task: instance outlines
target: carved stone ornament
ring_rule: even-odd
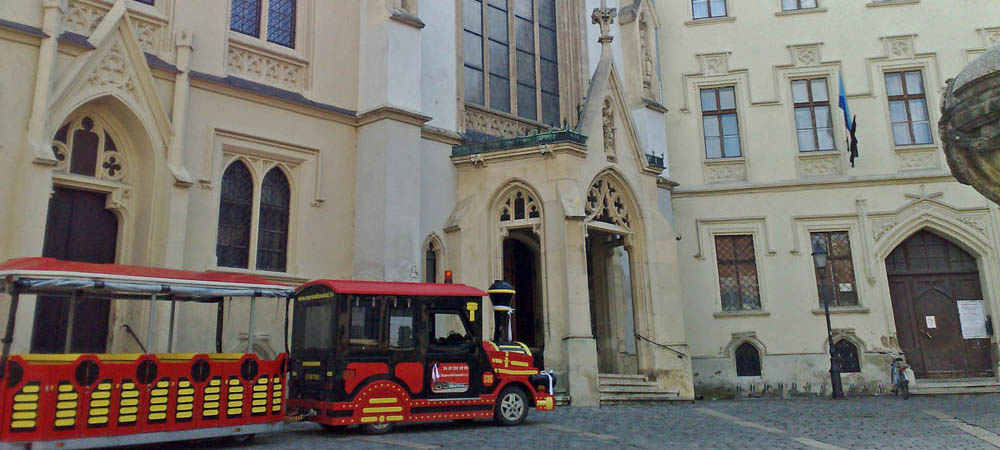
[[[241,45],[231,41],[229,48],[227,60],[227,68],[232,75],[270,85],[291,90],[305,90],[306,72],[306,65],[297,61],[277,56],[253,47]]]
[[[54,170],[60,173],[68,173],[115,181],[122,181],[128,171],[128,162],[125,154],[118,147],[110,132],[101,121],[97,120],[90,116],[84,116],[73,120],[63,125],[56,134],[52,141],[52,149],[57,161]],[[73,152],[79,152],[75,158]]]
[[[112,88],[120,90],[128,96],[134,97],[136,88],[135,81],[132,69],[127,62],[129,58],[125,54],[121,42],[115,42],[104,56],[92,72],[87,79],[93,86],[103,88]]]
[[[63,30],[87,36],[92,34],[109,11],[111,7],[89,0],[69,0],[67,11],[63,16],[62,23]],[[134,14],[130,14],[130,18],[133,25],[133,31],[142,49],[147,52],[157,53],[163,38],[166,28],[166,23],[152,20],[147,20],[147,16],[140,17]]]
[[[650,34],[648,21],[645,14],[641,14],[639,21],[640,43],[640,48],[642,59],[642,82],[644,95],[648,98],[657,99],[654,86],[655,74],[655,65],[653,61],[650,43]]]
[[[740,181],[746,181],[747,177],[746,165],[744,161],[736,161],[734,162],[717,162],[707,163],[705,173],[706,181],[710,183]]]
[[[601,0],[601,6],[594,9],[591,17],[592,19],[592,23],[600,26],[601,33],[598,42],[605,44],[609,44],[613,38],[610,34],[610,25],[614,23],[614,20],[617,16],[617,8],[608,8],[606,4],[606,0]]]
[[[948,80],[942,103],[939,129],[948,163],[955,178],[961,183],[970,185],[995,203],[1000,203],[1000,46],[994,46],[985,52],[963,69],[956,78]]]
[[[609,160],[616,160],[615,135],[615,124],[614,113],[612,103],[610,98],[606,98],[603,104],[602,110],[603,138],[604,150],[606,155]]]
[[[631,226],[631,220],[626,201],[623,195],[623,190],[609,177],[605,176],[597,179],[589,189],[585,205],[586,221],[595,221],[607,223],[629,230]]]
[[[464,111],[464,122],[466,130],[474,130],[492,136],[503,138],[507,138],[527,135],[533,131],[541,131],[540,127],[511,118],[467,106]]]

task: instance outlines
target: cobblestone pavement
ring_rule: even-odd
[[[251,443],[241,446],[221,444],[179,444],[169,448],[210,447],[216,449],[266,450],[307,448],[313,450],[342,448],[361,449],[408,448],[501,448],[531,450],[544,448],[599,449],[625,448],[712,449],[879,449],[902,448],[929,449],[1000,449],[1000,395],[914,397],[906,401],[892,397],[869,397],[835,401],[819,399],[713,401],[679,404],[585,408],[563,407],[552,413],[531,412],[525,425],[514,428],[499,428],[489,422],[414,424],[400,427],[384,436],[365,436],[355,429],[327,432],[312,424],[294,424],[285,432],[259,436]]]

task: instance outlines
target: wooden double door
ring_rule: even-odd
[[[964,338],[959,313],[958,302],[962,300],[984,300],[976,261],[974,257],[947,240],[927,231],[920,231],[905,241],[890,254],[886,261],[891,300],[899,344],[916,376],[920,378],[949,378],[993,376],[989,338]],[[967,327],[975,324],[967,323]]]
[[[66,260],[96,263],[115,263],[118,228],[118,217],[106,208],[106,194],[56,186],[50,198],[42,256]],[[84,299],[73,301],[64,297],[39,296],[36,305],[31,349],[32,353],[62,353],[67,350],[71,353],[102,353],[106,351],[110,310],[110,300]],[[72,317],[72,336],[67,340]]]

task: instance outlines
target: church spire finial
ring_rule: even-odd
[[[592,24],[600,24],[601,34],[598,40],[601,44],[606,45],[610,43],[613,39],[610,33],[610,25],[614,23],[614,20],[617,15],[616,8],[608,8],[606,4],[606,0],[601,0],[601,5],[599,8],[595,8],[592,14]]]

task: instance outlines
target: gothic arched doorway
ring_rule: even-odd
[[[980,303],[961,303],[965,306],[982,307],[983,297],[976,259],[970,254],[944,238],[922,229],[911,236],[892,251],[885,261],[893,312],[899,345],[918,378],[980,377],[993,375],[988,337],[978,338],[968,332],[985,324],[968,321],[985,320],[985,316],[967,315],[963,318],[960,314],[960,303],[972,301]]]
[[[90,115],[81,115],[69,121],[58,130],[53,140],[53,149],[58,161],[55,173],[82,177],[72,184],[56,183],[49,202],[42,256],[66,260],[99,263],[116,263],[119,223],[117,215],[107,208],[108,193],[96,188],[88,190],[87,178],[101,179],[104,184],[118,184],[125,173],[127,160],[119,147],[123,140],[112,137],[112,132],[102,121]],[[104,353],[107,349],[111,302],[107,300],[81,300],[42,296],[36,302],[31,351],[35,353]]]
[[[513,306],[515,310],[513,327],[514,339],[526,344],[535,356],[536,365],[540,368],[544,368],[545,333],[541,241],[542,215],[541,205],[536,195],[526,186],[516,181],[498,197],[493,214],[498,223],[500,232],[499,245],[499,270],[497,275],[512,283],[516,291]]]
[[[591,323],[598,352],[598,368],[600,373],[625,374],[637,374],[640,365],[636,340],[637,330],[635,317],[633,255],[632,246],[637,240],[633,228],[632,203],[625,194],[625,188],[608,173],[596,178],[590,187],[585,205],[587,230],[586,244],[588,279],[590,297]]]

